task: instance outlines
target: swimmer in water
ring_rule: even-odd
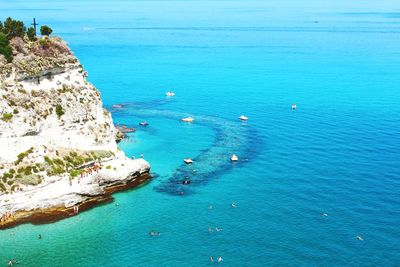
[[[38,239],[42,239],[42,237],[40,233],[38,236]]]
[[[361,241],[363,241],[364,240],[362,236],[356,236],[357,239]]]
[[[214,260],[212,256],[210,256],[210,262],[213,262]]]
[[[224,259],[220,256],[218,259],[218,262],[222,262],[223,260]]]
[[[325,213],[320,214],[325,217],[328,217],[328,215],[329,214]]]
[[[231,205],[232,208],[236,208],[237,206],[235,202],[234,201]]]
[[[222,228],[216,227],[215,229],[217,232],[222,231]]]
[[[208,232],[212,233],[211,232],[213,231],[211,227],[208,227]]]
[[[207,208],[209,209],[213,209],[213,206],[211,205]]]

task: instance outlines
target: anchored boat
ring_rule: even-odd
[[[188,117],[180,119],[184,122],[192,122],[195,120],[191,117]]]
[[[243,115],[242,115],[238,118],[243,121],[247,121],[248,119],[249,118]]]

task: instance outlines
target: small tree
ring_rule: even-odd
[[[29,27],[27,31],[27,35],[30,41],[34,41],[36,40],[36,36],[35,29],[33,27]]]
[[[4,55],[4,56],[8,63],[9,63],[13,60],[12,49],[10,45],[9,46],[9,41],[4,33],[0,32],[0,54]]]
[[[45,36],[49,36],[53,31],[49,26],[45,25],[42,25],[40,29],[41,35]]]
[[[59,103],[56,107],[56,114],[57,114],[59,118],[63,115],[65,114],[65,113],[61,105]]]
[[[14,20],[10,17],[8,17],[4,23],[3,30],[3,32],[7,35],[8,39],[11,39],[15,37],[19,37],[23,38],[25,33],[26,29],[23,22],[22,21]]]

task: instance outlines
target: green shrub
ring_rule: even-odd
[[[26,185],[36,185],[40,184],[42,180],[40,176],[35,174],[30,174],[32,175],[24,175],[19,179],[18,180],[19,183]]]
[[[23,22],[21,21],[15,20],[10,17],[8,17],[5,21],[3,27],[3,33],[8,36],[6,37],[9,39],[11,39],[15,37],[19,37],[23,38],[25,34],[26,29]]]
[[[9,44],[9,41],[7,37],[4,33],[0,32],[0,54],[4,56],[8,63],[12,62],[13,58],[12,52],[12,48]]]
[[[44,156],[44,158],[45,162],[51,165],[54,163],[52,161],[49,157],[45,156]]]
[[[0,183],[0,191],[6,192],[7,190],[4,184],[2,183]]]
[[[62,166],[64,166],[64,164],[63,160],[56,158],[52,160],[54,164]]]
[[[24,174],[27,175],[31,175],[32,173],[32,167],[31,166],[27,166],[24,171]]]
[[[71,170],[69,173],[72,179],[73,178],[74,178],[80,175],[83,171],[84,170]]]
[[[65,113],[61,105],[59,103],[56,107],[56,113],[59,118],[63,115],[65,114]]]
[[[16,162],[15,160],[15,165],[17,165],[21,162],[22,162],[25,157],[32,153],[34,148],[32,146],[30,149],[24,152],[20,153],[17,157],[18,158]]]
[[[46,38],[42,38],[44,39],[40,39],[39,42],[42,47],[43,48],[45,49],[49,47],[50,45],[50,43],[48,39]]]
[[[34,28],[33,27],[29,27],[27,31],[27,35],[30,41],[35,41],[36,39],[36,33]]]
[[[54,31],[48,26],[46,25],[42,25],[40,29],[41,35],[48,36]]]
[[[15,176],[13,174],[9,173],[7,173],[7,172],[3,174],[3,178],[10,179],[11,179]]]
[[[12,187],[11,185],[11,190],[12,192],[16,191],[16,188],[17,190],[19,186],[17,185],[13,185]]]
[[[12,120],[13,116],[13,114],[9,113],[4,113],[2,117],[2,120],[6,122],[10,122]]]

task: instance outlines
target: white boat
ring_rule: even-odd
[[[247,121],[248,119],[249,118],[243,115],[242,115],[238,118],[243,121]]]
[[[234,162],[239,160],[237,159],[239,159],[237,155],[233,154],[231,157],[231,161]]]
[[[293,103],[292,106],[291,106],[293,110],[296,109],[297,109],[297,107],[296,103]]]
[[[191,117],[188,117],[180,119],[185,122],[192,122],[195,120]]]
[[[167,91],[169,92],[166,92],[166,96],[170,97],[175,96],[175,93],[171,91]]]
[[[186,164],[192,164],[193,162],[194,161],[190,158],[185,158],[184,161]]]

